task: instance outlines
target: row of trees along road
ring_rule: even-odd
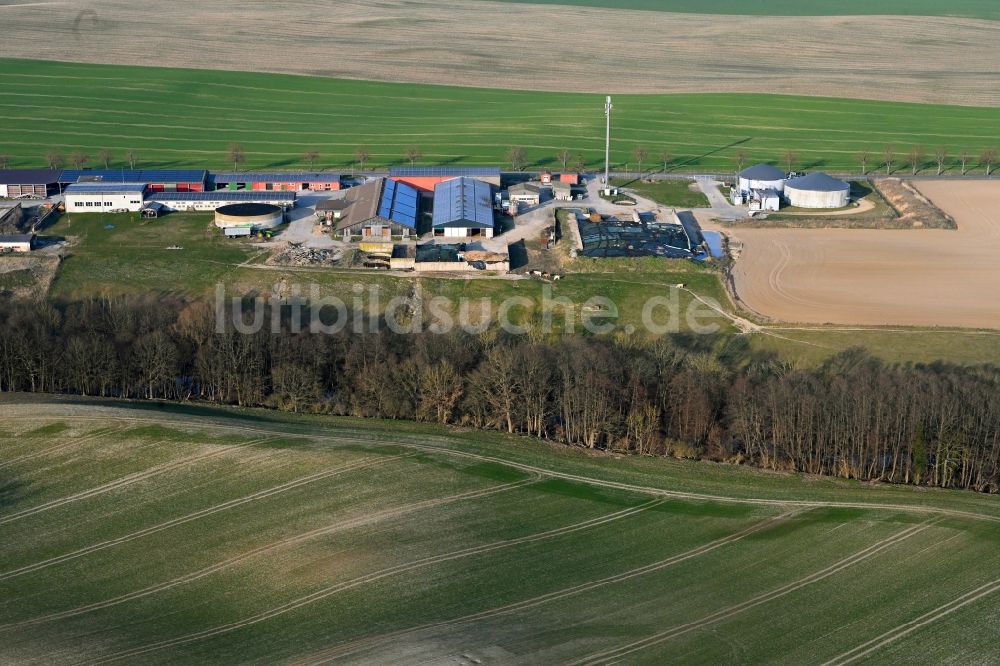
[[[873,167],[884,168],[886,175],[891,175],[897,165],[909,167],[912,176],[929,166],[936,167],[936,175],[941,175],[956,166],[964,177],[973,166],[982,169],[986,176],[991,176],[1000,156],[996,147],[986,148],[976,156],[968,150],[961,150],[953,158],[947,147],[938,146],[929,157],[923,146],[915,146],[900,156],[893,145],[886,145],[879,154],[867,149],[860,151],[855,155],[862,175],[868,175]],[[555,159],[564,171],[571,168],[576,172],[585,172],[587,163],[582,153],[574,153],[567,147],[556,152]],[[528,164],[527,152],[522,146],[511,146],[506,153],[506,161],[513,171],[523,171]],[[234,143],[227,148],[226,157],[236,172],[247,162],[247,153],[242,144]],[[645,172],[643,167],[652,158],[649,149],[644,146],[636,146],[631,154],[637,165],[640,178]],[[53,149],[46,152],[44,158],[50,169],[64,168],[68,158],[60,151]],[[373,155],[366,146],[357,146],[354,155],[355,165],[363,172],[370,163]],[[69,155],[67,162],[79,170],[91,163],[91,156],[77,150]],[[782,155],[782,164],[790,173],[801,163],[799,153],[788,149]],[[408,146],[402,157],[412,166],[424,156],[418,146]],[[663,149],[656,155],[664,173],[668,171],[673,160],[671,150]],[[737,171],[741,171],[750,159],[746,150],[737,150],[732,157]],[[101,149],[96,160],[108,169],[116,157],[110,150]],[[308,150],[301,157],[314,170],[322,154],[317,150]],[[122,157],[133,170],[139,158],[136,150],[127,150]],[[0,169],[8,168],[11,156],[0,152]]]
[[[281,333],[239,334],[230,326],[217,333],[213,306],[206,302],[184,303],[152,298],[145,300],[90,300],[61,306],[0,302],[0,390],[148,399],[188,400],[355,416],[419,420],[527,434],[568,445],[645,455],[703,458],[779,470],[997,493],[1000,488],[1000,368],[946,365],[888,365],[858,350],[841,353],[817,368],[792,368],[775,357],[750,351],[744,338],[676,337],[647,342],[632,338],[564,338],[548,342],[498,333],[433,335],[353,334],[320,335],[290,332],[287,311]]]

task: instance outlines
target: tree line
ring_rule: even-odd
[[[857,349],[838,354],[816,368],[795,368],[772,356],[747,354],[740,337],[710,340],[667,337],[650,342],[631,337],[567,337],[546,341],[491,330],[481,334],[352,334],[350,325],[337,335],[294,333],[286,312],[280,333],[238,334],[231,322],[219,329],[211,303],[105,298],[56,305],[0,301],[0,391],[23,391],[139,399],[182,400],[352,416],[418,420],[524,434],[568,445],[642,455],[708,459],[769,469],[994,493],[1000,491],[1000,368],[928,364],[889,365]]]
[[[899,165],[909,167],[912,176],[929,166],[935,169],[938,176],[955,167],[959,168],[962,176],[967,176],[973,166],[978,166],[987,176],[991,176],[1000,158],[997,147],[988,147],[976,154],[965,148],[953,156],[947,146],[937,146],[929,156],[923,145],[915,145],[900,154],[892,144],[887,144],[877,153],[868,149],[860,150],[855,156],[863,176],[869,175],[873,168],[884,169],[886,176],[891,175]],[[74,151],[68,157],[56,149],[49,149],[43,157],[50,169],[61,169],[68,163],[78,170],[86,167],[91,161],[90,155],[82,151]],[[564,171],[570,168],[577,172],[585,171],[588,163],[583,154],[564,148],[555,153],[555,160]],[[513,171],[522,172],[528,165],[527,151],[521,146],[510,146],[504,158]],[[236,172],[247,162],[247,153],[242,143],[230,143],[227,148],[225,156]],[[651,157],[650,149],[643,145],[637,145],[630,154],[637,164],[639,178],[645,175],[643,166]],[[363,172],[373,156],[367,146],[359,145],[354,150],[354,164]],[[787,150],[781,154],[781,162],[790,173],[800,162],[799,152]],[[424,156],[419,146],[412,145],[407,147],[401,157],[412,166]],[[664,147],[656,155],[662,167],[662,173],[667,173],[674,159],[672,152]],[[313,170],[322,156],[318,150],[312,149],[303,153],[301,159]],[[750,158],[746,150],[738,150],[731,156],[738,172],[742,170]],[[98,152],[97,160],[108,169],[115,160],[115,154],[106,148]],[[134,170],[139,159],[138,152],[130,149],[123,154],[124,162]],[[11,159],[8,154],[0,152],[0,169],[8,169]]]

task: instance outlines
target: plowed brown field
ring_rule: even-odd
[[[775,320],[815,324],[902,325],[1000,328],[1000,268],[996,267],[1000,251],[1000,182],[933,182],[919,182],[916,188],[957,221],[958,230],[749,229],[730,232],[734,239],[743,243],[743,251],[734,271],[736,290],[743,301],[753,310]]]

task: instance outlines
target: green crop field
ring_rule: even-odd
[[[995,609],[1000,590],[1000,502],[992,496],[856,483],[675,460],[592,456],[525,438],[455,432],[424,425],[220,410],[26,398],[4,398],[0,448],[0,662],[49,664],[328,663],[706,663],[896,663],[923,660],[986,664],[995,656]]]
[[[419,164],[503,164],[510,145],[525,147],[528,168],[555,167],[555,153],[566,147],[592,168],[603,160],[603,98],[599,95],[529,92],[370,82],[281,75],[0,60],[0,115],[0,149],[14,167],[40,167],[48,150],[87,154],[93,167],[102,148],[114,152],[113,166],[122,166],[126,149],[139,152],[139,166],[228,168],[226,147],[235,141],[246,147],[246,168],[303,168],[306,151],[320,151],[319,167],[337,170],[354,168],[356,148],[363,145],[372,156],[365,167],[370,169],[405,163],[405,148],[415,145],[422,153]],[[614,160],[624,166],[637,146],[645,146],[653,156],[668,149],[674,157],[668,168],[674,171],[730,171],[737,153],[744,153],[748,161],[779,161],[787,149],[799,154],[798,168],[858,171],[857,151],[868,150],[877,156],[888,143],[897,149],[896,167],[904,170],[902,155],[917,143],[931,154],[937,145],[947,146],[953,156],[965,149],[975,156],[997,143],[1000,132],[1000,109],[939,106],[839,99],[739,94],[616,95],[615,99]],[[973,172],[983,171],[973,158]]]
[[[767,16],[840,16],[863,15],[940,16],[946,16],[995,20],[1000,19],[1000,8],[994,0],[960,0],[944,3],[933,0],[882,0],[875,2],[864,0],[842,0],[835,2],[828,0],[717,0],[710,2],[701,2],[697,0],[616,0],[609,2],[602,0],[501,0],[525,4],[550,4],[591,7],[706,14],[760,15]]]

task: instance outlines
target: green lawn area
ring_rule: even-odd
[[[198,296],[209,295],[217,282],[225,280],[235,265],[249,257],[249,249],[242,242],[225,239],[213,224],[213,216],[209,214],[173,214],[152,220],[139,220],[137,214],[117,214],[64,214],[45,234],[65,237],[74,241],[50,291],[53,299],[69,299],[100,294],[153,293]],[[181,250],[169,250],[178,245]]]
[[[710,203],[706,196],[700,191],[694,191],[690,188],[695,181],[687,180],[661,180],[650,182],[632,179],[612,179],[612,184],[618,187],[625,188],[665,206],[681,208],[710,208]]]
[[[236,141],[246,147],[246,168],[305,168],[304,152],[320,151],[319,169],[352,169],[356,148],[363,144],[371,154],[368,169],[404,164],[406,146],[416,145],[424,155],[418,164],[502,164],[510,145],[525,147],[528,169],[557,168],[556,155],[563,147],[581,155],[590,169],[603,162],[603,99],[600,95],[496,90],[356,81],[284,75],[98,65],[0,59],[0,84],[6,92],[0,102],[0,150],[11,156],[11,167],[42,167],[47,149],[87,153],[94,165],[101,148],[114,152],[113,166],[121,166],[126,149],[139,152],[139,167],[187,167],[228,169],[227,146]],[[632,150],[642,145],[654,156],[667,149],[674,157],[670,171],[730,172],[736,152],[745,152],[748,162],[779,161],[786,150],[798,152],[803,170],[858,171],[855,155],[864,148],[878,155],[885,144],[893,144],[900,155],[916,143],[929,148],[944,143],[954,156],[964,149],[977,156],[1000,137],[1000,109],[753,94],[677,94],[673,95],[616,95],[612,160],[619,166],[631,161]]]
[[[841,0],[835,3],[828,0],[717,0],[710,2],[701,2],[697,0],[616,0],[610,3],[599,0],[502,0],[524,4],[546,4],[687,13],[777,16],[840,16],[863,15],[946,16],[1000,20],[1000,8],[994,0],[958,0],[944,4],[934,0],[881,0],[875,3],[864,0]]]
[[[336,658],[351,663],[434,663],[464,654],[466,663],[515,654],[527,663],[565,663],[627,650],[628,663],[760,661],[821,664],[994,581],[1000,568],[1000,504],[997,497],[964,492],[884,486],[680,460],[596,455],[523,437],[454,431],[431,425],[186,406],[121,405],[111,402],[3,395],[0,405],[11,417],[0,434],[0,480],[4,489],[0,533],[0,662],[135,662],[156,664],[318,662]],[[996,595],[966,605],[960,616],[979,630],[918,632],[878,647],[865,663],[895,663],[899,655],[938,654],[962,663],[986,663],[995,651],[990,625]]]

